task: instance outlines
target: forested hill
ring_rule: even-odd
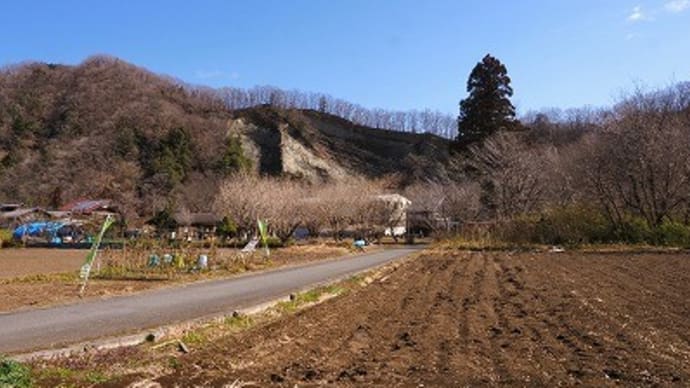
[[[94,57],[77,66],[31,63],[5,68],[0,72],[0,201],[20,201],[29,205],[58,206],[74,199],[88,197],[110,198],[122,203],[130,216],[147,215],[171,202],[183,203],[191,209],[204,208],[215,193],[217,182],[238,169],[245,169],[263,174],[286,175],[314,181],[345,178],[349,176],[378,177],[396,173],[408,180],[444,178],[448,161],[447,140],[433,135],[403,133],[363,127],[331,115],[309,110],[287,110],[263,106],[233,111],[214,92],[188,88],[175,80],[158,75],[115,58]]]

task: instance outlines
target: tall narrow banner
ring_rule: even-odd
[[[257,223],[262,243],[263,243],[266,252],[266,256],[270,256],[270,252],[268,247],[267,240],[268,236],[267,231],[267,222],[257,219]]]
[[[114,222],[116,220],[109,214],[104,221],[100,231],[93,242],[88,255],[85,262],[82,266],[80,270],[80,277],[83,281],[80,291],[80,295],[82,294],[86,286],[90,273],[93,263],[95,259],[103,237],[106,232]]]

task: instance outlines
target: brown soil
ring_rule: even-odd
[[[0,279],[19,277],[40,274],[56,273],[72,271],[77,271],[83,263],[88,253],[87,250],[68,249],[16,248],[0,249]]]
[[[42,307],[56,304],[73,302],[79,300],[80,281],[78,277],[78,270],[83,263],[88,252],[83,250],[36,249],[9,249],[0,251],[0,290],[0,312],[4,312],[29,307]],[[219,270],[201,274],[180,273],[169,279],[164,276],[151,276],[150,272],[137,278],[137,272],[129,274],[130,278],[116,279],[104,279],[94,278],[89,281],[85,297],[106,297],[126,294],[188,282],[232,276],[235,272],[224,270]],[[349,252],[347,248],[321,245],[297,246],[272,250],[270,262],[266,263],[261,254],[257,254],[240,270],[245,271],[266,269],[347,255]],[[221,257],[228,257],[237,251],[230,249],[220,249],[217,254]]]
[[[690,382],[690,256],[677,254],[532,254],[444,252],[438,251],[412,261],[368,287],[266,325],[216,340],[197,350],[176,358],[155,381],[165,386],[221,386],[235,382],[285,385],[319,385],[443,386],[488,385],[548,386],[583,384],[589,386],[638,385],[688,386]]]

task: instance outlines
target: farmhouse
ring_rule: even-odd
[[[215,235],[218,223],[222,220],[220,217],[212,213],[201,213],[179,212],[174,214],[173,218],[176,226],[173,238],[185,239],[189,241],[194,240],[201,240],[212,239]]]
[[[22,224],[35,221],[53,219],[53,216],[47,211],[41,208],[23,208],[19,207],[9,211],[0,212],[0,227],[5,228],[14,228]]]
[[[20,203],[0,203],[0,214],[16,210],[22,207],[24,205]]]
[[[111,200],[105,199],[98,199],[96,200],[82,200],[73,202],[62,207],[60,210],[65,212],[69,212],[72,217],[105,217],[109,215],[115,216],[119,214],[119,209]]]
[[[376,196],[376,199],[385,203],[388,211],[387,214],[387,220],[385,220],[384,233],[387,236],[401,236],[406,233],[407,223],[407,212],[412,202],[405,197],[396,193],[391,194],[385,194]]]
[[[108,215],[117,219],[121,219],[121,214],[119,206],[107,199],[97,199],[95,200],[82,200],[73,202],[64,206],[58,211],[51,211],[50,213],[54,214],[56,218],[67,219],[74,222],[78,222],[90,228],[98,228],[99,226]]]

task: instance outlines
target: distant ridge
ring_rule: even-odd
[[[58,206],[78,198],[110,198],[122,204],[131,217],[148,215],[172,202],[203,211],[215,194],[216,183],[228,172],[219,167],[227,150],[228,139],[236,136],[255,173],[288,176],[311,181],[342,179],[352,176],[379,177],[395,174],[405,183],[420,179],[440,180],[447,178],[448,140],[435,135],[406,133],[365,127],[335,116],[313,110],[283,109],[267,105],[232,111],[215,93],[192,90],[169,77],[161,76],[113,57],[96,56],[76,66],[29,63],[4,68],[0,73],[0,201],[20,201],[29,205]]]

